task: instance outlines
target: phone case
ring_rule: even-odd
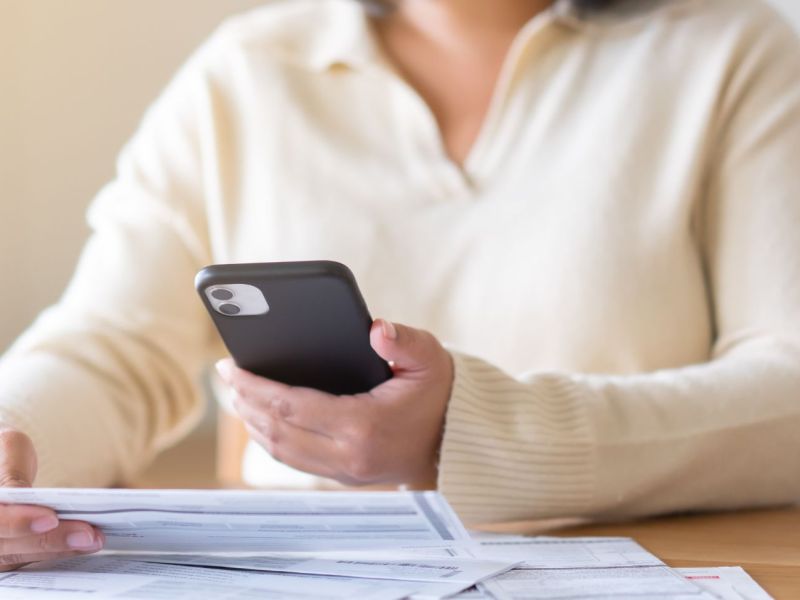
[[[196,288],[236,364],[240,367],[261,376],[296,386],[309,387],[338,395],[354,394],[368,391],[393,376],[389,365],[375,353],[370,344],[369,336],[372,320],[351,271],[344,265],[329,261],[263,263],[209,266],[199,272],[195,282]],[[217,312],[205,294],[207,287],[249,283],[259,289],[267,300],[269,311],[263,316],[227,316]]]

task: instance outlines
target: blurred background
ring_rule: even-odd
[[[191,52],[226,16],[265,3],[261,0],[3,0],[0,27],[0,181],[0,284],[2,315],[0,319],[0,354],[40,311],[58,298],[69,278],[88,232],[83,213],[97,191],[113,174],[116,154],[135,129],[144,111]],[[203,423],[189,439],[161,457],[137,484],[148,487],[207,487],[214,482],[216,427],[213,406]]]
[[[0,289],[2,293],[0,324],[0,354],[42,308],[56,300],[67,282],[87,233],[83,212],[99,188],[112,176],[116,153],[133,131],[141,115],[179,65],[225,16],[265,3],[260,0],[3,0],[0,27],[0,168]],[[212,461],[213,415],[213,410],[193,439],[168,455],[156,469],[191,454],[197,462]],[[794,23],[800,30],[800,0],[772,0]],[[192,485],[193,473],[188,473],[177,484]]]

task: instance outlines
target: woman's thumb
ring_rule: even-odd
[[[440,346],[436,338],[428,332],[397,324],[381,319],[376,319],[373,324],[370,334],[371,344],[376,353],[388,362],[392,363],[396,370],[414,371],[428,369]]]
[[[0,487],[31,487],[35,478],[37,469],[37,460],[34,446],[30,438],[24,433],[11,429],[0,429]]]

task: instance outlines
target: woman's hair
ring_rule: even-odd
[[[571,0],[571,3],[580,11],[595,11],[610,7],[612,5],[619,2],[619,0]],[[391,6],[394,0],[358,0],[370,8],[379,12],[388,10]]]

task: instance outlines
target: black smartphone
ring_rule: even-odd
[[[314,388],[336,395],[354,394],[368,391],[392,377],[391,367],[371,348],[369,336],[372,320],[352,273],[345,265],[330,261],[292,262],[214,265],[202,269],[196,277],[195,286],[233,359],[239,367],[258,375],[291,385]]]

